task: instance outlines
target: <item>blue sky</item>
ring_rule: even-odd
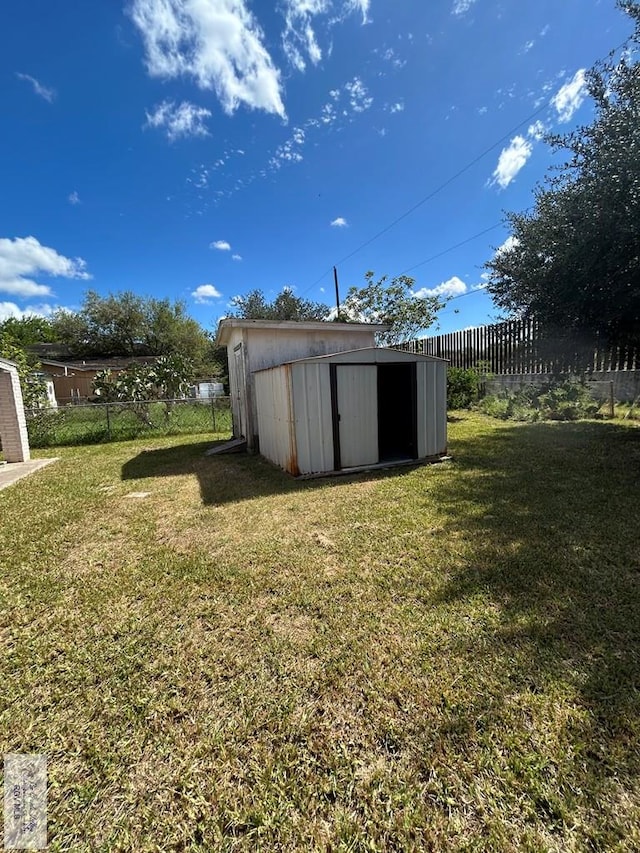
[[[567,131],[593,115],[584,91],[583,71],[625,39],[632,26],[611,0],[303,0],[94,0],[82,3],[23,0],[5,6],[0,41],[0,93],[3,131],[0,135],[0,317],[78,306],[87,287],[104,294],[128,288],[142,294],[186,300],[191,314],[211,330],[234,296],[259,287],[272,297],[286,284],[307,298],[333,303],[332,264],[338,264],[342,292],[363,281],[366,270],[391,276],[410,271],[416,290],[458,295],[440,314],[440,332],[494,321],[499,314],[482,288],[482,265],[508,237],[502,211],[526,209],[553,156],[539,137],[544,130]]]

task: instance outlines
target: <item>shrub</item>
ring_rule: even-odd
[[[481,382],[481,375],[477,369],[467,369],[452,367],[447,369],[447,405],[449,409],[459,409],[468,408],[480,398]]]
[[[598,412],[599,404],[593,397],[584,383],[572,378],[558,379],[554,378],[540,386],[530,385],[524,386],[516,391],[504,390],[495,395],[487,396],[478,403],[478,408],[487,415],[504,420],[532,421],[543,420],[553,420],[566,421],[592,417]]]

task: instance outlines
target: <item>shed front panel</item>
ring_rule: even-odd
[[[331,408],[330,373],[329,365],[313,363],[293,365],[292,372],[292,383],[294,410],[294,427],[298,466],[301,473],[318,473],[333,470],[334,455]]]
[[[258,421],[260,452],[267,458],[294,475],[300,474],[296,460],[295,439],[293,432],[290,385],[290,372],[286,366],[255,374],[255,391],[258,414]]]
[[[417,365],[417,382],[418,456],[422,458],[440,455],[446,452],[447,439],[446,418],[446,364],[439,362],[427,362],[419,361]]]
[[[377,367],[373,365],[355,365],[339,364],[334,366],[336,373],[338,428],[340,445],[340,462],[342,468],[346,468],[378,463],[377,374]]]

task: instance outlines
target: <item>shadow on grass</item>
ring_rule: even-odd
[[[206,505],[218,505],[274,495],[302,491],[312,491],[321,488],[336,488],[347,482],[383,479],[407,471],[403,467],[321,479],[299,480],[278,468],[260,456],[243,453],[204,457],[205,450],[227,442],[223,440],[218,442],[203,442],[143,451],[122,466],[122,480],[137,480],[154,477],[168,477],[192,474],[198,478],[202,502]]]
[[[538,694],[559,689],[575,696],[590,722],[577,740],[584,752],[573,757],[592,778],[615,780],[617,773],[636,775],[640,770],[640,594],[640,429],[582,421],[578,423],[499,426],[454,443],[457,477],[440,480],[433,494],[445,514],[444,536],[456,534],[466,545],[464,559],[428,603],[472,606],[480,600],[497,615],[497,624],[478,632],[472,655],[495,660],[503,701],[524,692]],[[477,706],[461,710],[461,723],[468,723],[482,714],[482,697]]]

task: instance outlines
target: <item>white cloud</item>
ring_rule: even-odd
[[[330,225],[333,227],[339,227],[341,228],[348,227],[348,223],[346,219],[342,217],[338,217],[332,221],[331,221]]]
[[[146,112],[147,126],[166,130],[167,138],[172,142],[181,137],[207,136],[209,133],[206,127],[205,120],[211,116],[211,112],[207,109],[185,101],[177,105],[172,101],[165,100],[150,113]]]
[[[497,257],[503,253],[508,252],[512,249],[519,245],[519,239],[511,235],[495,250],[494,257]]]
[[[242,256],[239,254],[233,254],[232,256],[232,260],[237,261],[239,261],[238,262],[243,260]]]
[[[359,11],[362,15],[362,22],[367,24],[370,0],[320,0],[285,0],[284,7],[285,28],[282,37],[283,50],[290,63],[299,71],[305,71],[307,58],[316,66],[322,58],[323,54],[316,35],[314,19],[332,12],[332,17],[328,22],[329,26],[341,22],[351,14]],[[342,8],[335,9],[336,4]],[[330,56],[331,48],[327,52]]]
[[[35,93],[50,103],[52,103],[56,96],[56,91],[41,84],[37,79],[30,75],[22,73],[16,72],[16,77],[21,80],[28,82],[31,84]]]
[[[222,295],[217,289],[216,287],[210,284],[205,284],[197,287],[191,294],[195,301],[199,303],[204,304],[216,299],[220,299]]]
[[[502,150],[496,168],[493,173],[490,183],[492,185],[497,183],[501,189],[506,188],[514,179],[527,162],[532,153],[533,149],[532,144],[522,136],[518,135],[512,139],[509,145]]]
[[[49,304],[44,303],[40,304],[29,305],[22,309],[16,304],[12,302],[0,302],[0,322],[10,318],[20,319],[33,316],[40,317],[49,317],[54,312],[55,308]]]
[[[564,123],[570,121],[573,116],[582,104],[587,94],[587,85],[585,69],[579,69],[571,80],[564,84],[553,97],[551,101],[552,106],[556,109],[560,121]]]
[[[367,88],[359,77],[354,77],[353,80],[345,84],[344,89],[348,95],[351,108],[353,112],[360,113],[365,111],[370,108],[373,102],[373,98],[369,96]]]
[[[68,195],[68,202],[72,205],[78,205],[82,203],[78,193],[76,192],[78,191],[74,191]]]
[[[399,69],[403,68],[406,64],[406,60],[404,60],[397,55],[394,49],[391,47],[382,52],[382,59],[392,64],[394,68]]]
[[[229,242],[225,240],[218,240],[210,243],[209,248],[221,251],[231,251],[231,246]]]
[[[87,279],[92,278],[86,270],[86,262],[80,258],[71,259],[59,254],[54,249],[41,245],[37,239],[31,236],[24,238],[0,238],[0,292],[7,293],[27,298],[37,296],[51,296],[51,287],[34,282],[30,277],[39,274],[75,279]]]
[[[328,0],[288,0],[284,9],[285,21],[285,29],[282,36],[283,49],[291,64],[299,71],[304,71],[306,67],[305,53],[314,65],[322,59],[322,52],[317,42],[312,23],[313,17],[325,14],[329,10],[330,4]]]
[[[362,14],[362,21],[363,25],[369,21],[368,15],[370,6],[370,0],[346,0],[345,8],[347,12],[358,11]]]
[[[191,76],[201,89],[215,92],[225,112],[232,114],[243,104],[252,109],[258,109],[285,117],[285,109],[282,101],[280,75],[263,43],[263,32],[244,0],[134,0],[130,15],[142,34],[146,53],[146,66],[151,76],[169,79]]]
[[[529,127],[527,132],[529,136],[535,139],[536,141],[540,141],[544,136],[548,129],[542,121],[538,120]]]
[[[437,297],[443,297],[448,298],[461,295],[467,292],[467,286],[458,276],[453,277],[433,288],[422,288],[413,294],[416,298]]]
[[[457,16],[461,16],[467,13],[476,1],[477,0],[454,0],[453,4],[452,13]]]
[[[300,162],[304,159],[301,151],[306,139],[306,135],[303,128],[295,127],[290,138],[277,148],[274,154],[269,161],[269,167],[273,170],[279,169],[284,162]]]
[[[390,105],[389,110],[390,113],[393,114],[404,111],[405,107],[404,102],[397,102]]]

